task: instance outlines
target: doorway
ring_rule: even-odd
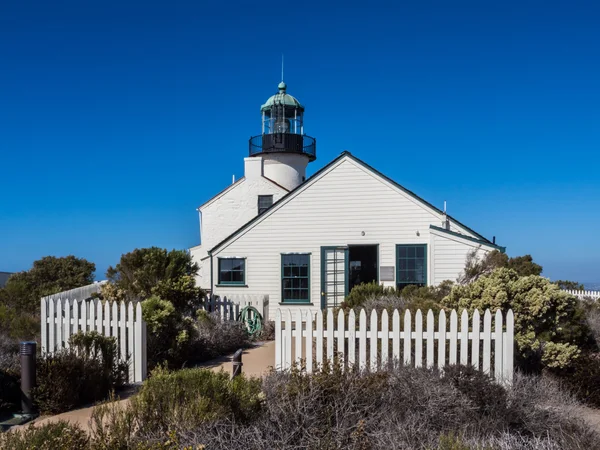
[[[348,280],[349,284],[348,288],[350,292],[354,286],[364,283],[378,282],[378,245],[350,245],[348,252],[349,267]]]

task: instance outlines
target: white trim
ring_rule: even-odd
[[[492,244],[488,244],[482,241],[480,242],[474,242],[470,236],[461,237],[454,234],[447,233],[431,228],[430,229],[430,235],[434,235],[442,238],[452,240],[459,243],[468,245],[472,247],[480,247],[484,246],[492,250],[498,250],[497,246]],[[433,241],[433,239],[430,240]]]

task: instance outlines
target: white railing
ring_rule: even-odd
[[[310,373],[324,363],[324,356],[330,361],[337,357],[344,368],[358,365],[359,369],[375,371],[392,363],[442,369],[448,364],[470,364],[504,383],[511,384],[513,377],[514,339],[514,317],[511,309],[507,312],[505,319],[499,310],[494,314],[494,325],[492,329],[492,313],[486,309],[482,319],[479,311],[474,311],[471,321],[466,310],[462,312],[459,323],[457,312],[453,309],[450,313],[450,328],[447,327],[446,312],[440,311],[437,324],[433,313],[430,309],[426,316],[426,327],[423,326],[423,315],[419,309],[413,318],[409,310],[405,312],[402,327],[399,310],[393,312],[390,324],[388,312],[384,310],[380,317],[373,309],[368,326],[366,311],[361,310],[356,324],[356,314],[352,309],[347,316],[340,309],[335,322],[333,309],[329,309],[326,314],[326,325],[322,312],[294,311],[294,315],[288,310],[277,310],[275,320],[276,351],[275,364],[277,370],[287,370],[294,364],[304,364],[305,371]]]
[[[563,290],[566,292],[579,298],[580,299],[588,298],[592,298],[594,300],[599,300],[600,298],[600,291],[582,290]]]
[[[69,340],[70,336],[79,332],[88,332],[95,331],[105,336],[116,338],[120,358],[129,362],[128,382],[140,382],[146,379],[147,373],[147,354],[146,325],[142,318],[141,303],[127,302],[113,302],[97,300],[82,301],[63,299],[42,298],[41,303],[41,334],[42,354],[52,354],[59,350],[69,348]]]
[[[220,315],[222,320],[237,320],[242,309],[247,306],[252,306],[257,309],[262,316],[265,323],[268,319],[269,299],[269,295],[225,295],[221,296],[217,295],[207,295],[203,305],[203,309],[212,313],[217,311]]]

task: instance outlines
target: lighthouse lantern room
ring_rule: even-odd
[[[251,138],[249,142],[249,156],[263,158],[263,175],[271,179],[289,190],[293,189],[305,180],[306,168],[309,162],[316,160],[316,140],[304,133],[304,108],[298,100],[286,92],[287,87],[283,80],[278,86],[279,92],[271,97],[261,106],[262,120],[262,134]]]

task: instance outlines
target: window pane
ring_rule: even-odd
[[[231,280],[231,272],[229,271],[221,271],[220,274],[220,281],[223,282],[230,282]]]
[[[416,257],[419,258],[423,258],[424,256],[424,247],[420,246],[416,248]]]
[[[233,283],[234,282],[236,282],[243,283],[244,279],[243,272],[239,271],[232,271],[231,274]]]

